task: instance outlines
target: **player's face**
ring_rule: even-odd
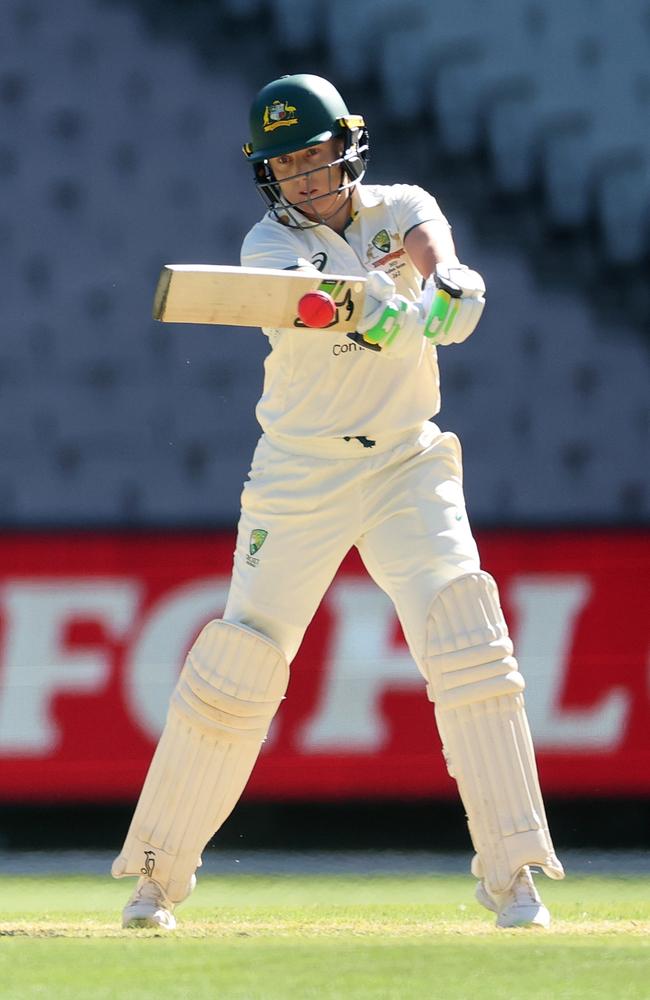
[[[297,205],[306,217],[316,219],[330,216],[347,198],[347,194],[337,190],[342,180],[342,167],[334,162],[342,155],[341,140],[333,138],[325,142],[293,152],[269,159],[269,164],[286,200],[293,205]]]

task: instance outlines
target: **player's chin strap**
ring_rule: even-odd
[[[423,665],[430,699],[435,703],[435,712],[449,772],[455,778],[467,814],[470,833],[476,851],[471,870],[476,877],[484,878],[490,892],[506,892],[524,865],[538,865],[550,878],[559,879],[565,875],[561,864],[556,857],[547,824],[523,697],[524,680],[517,666],[494,579],[484,571],[458,576],[437,593],[429,611],[427,647]]]

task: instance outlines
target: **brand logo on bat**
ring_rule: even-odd
[[[263,128],[265,132],[270,132],[282,126],[287,126],[298,124],[299,120],[296,113],[296,107],[289,104],[285,101],[281,101],[276,99],[269,105],[265,107],[263,118]]]
[[[330,295],[336,306],[336,313],[333,319],[325,328],[332,326],[341,321],[340,311],[344,309],[343,319],[348,322],[354,314],[355,308],[351,290],[348,286],[348,282],[334,279],[325,279],[318,285],[318,291],[322,291]],[[307,325],[301,321],[299,317],[295,317],[293,326],[303,328]]]
[[[251,556],[255,555],[260,550],[268,535],[267,531],[263,529],[253,529],[250,536],[249,551]]]

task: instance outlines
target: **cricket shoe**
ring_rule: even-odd
[[[526,927],[548,929],[551,921],[550,914],[540,898],[529,869],[526,865],[519,873],[510,889],[501,893],[493,893],[488,890],[483,879],[479,883],[475,893],[477,901],[486,908],[497,914],[496,927],[504,928]]]
[[[122,927],[127,928],[145,928],[150,927],[170,931],[176,929],[176,920],[173,913],[174,903],[168,899],[160,885],[152,879],[147,877],[140,877],[134,891],[123,911],[122,918]],[[189,892],[194,889],[196,882],[196,877],[192,876]]]

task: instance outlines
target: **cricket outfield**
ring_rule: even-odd
[[[5,871],[0,904],[0,996],[18,1000],[45,996],[57,1000],[144,998],[244,1000],[363,1000],[476,1000],[483,997],[493,1000],[646,1000],[650,995],[650,876],[577,875],[557,884],[540,878],[540,887],[554,917],[553,931],[496,931],[492,915],[473,903],[470,877],[453,874],[277,874],[205,875],[193,897],[179,909],[179,929],[171,934],[120,930],[118,917],[129,886],[98,875],[12,875]]]

